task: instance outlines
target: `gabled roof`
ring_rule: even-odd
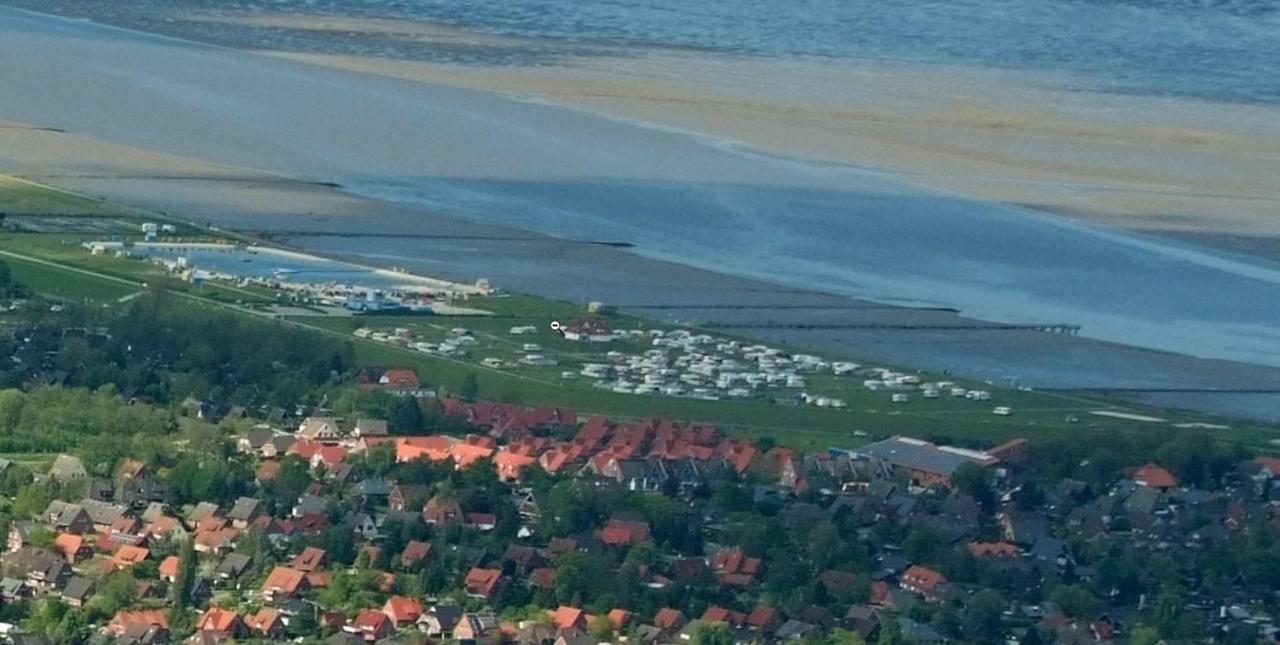
[[[559,629],[568,629],[585,626],[586,622],[585,615],[581,609],[574,607],[562,605],[551,613],[551,619],[552,625]]]
[[[676,629],[685,623],[685,618],[682,612],[673,608],[661,608],[655,615],[653,619],[654,625],[661,629],[666,630]]]
[[[206,631],[230,633],[235,627],[240,620],[240,616],[234,611],[215,607],[209,607],[201,616],[198,620],[196,626],[196,631]]]
[[[904,585],[908,585],[916,589],[927,592],[931,592],[937,589],[946,583],[946,578],[941,573],[929,568],[917,565],[912,565],[903,575],[902,581]]]
[[[283,566],[277,566],[271,572],[262,585],[262,591],[274,590],[278,590],[290,593],[294,593],[300,589],[305,579],[305,573],[298,570]]]
[[[252,521],[261,508],[261,502],[257,499],[246,497],[239,497],[231,509],[226,516],[231,519],[245,522]]]
[[[179,556],[171,555],[165,558],[158,566],[158,573],[161,578],[172,578],[177,576],[180,564]]]
[[[487,569],[476,567],[469,570],[465,580],[465,586],[468,592],[478,595],[488,596],[492,593],[502,576],[501,570],[495,569]]]
[[[1133,477],[1133,481],[1141,485],[1156,488],[1172,488],[1177,486],[1177,480],[1170,472],[1157,464],[1153,463],[1148,463],[1134,471]]]

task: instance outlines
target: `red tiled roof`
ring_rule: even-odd
[[[489,596],[493,591],[502,575],[501,570],[493,569],[484,569],[476,567],[471,569],[468,573],[465,580],[465,586],[468,592],[478,595]]]
[[[124,567],[144,561],[149,555],[148,549],[130,545],[124,545],[118,548],[113,556],[113,563],[118,567]]]
[[[160,609],[150,609],[148,610],[122,610],[116,613],[109,623],[107,628],[109,632],[116,636],[120,636],[132,626],[158,626],[168,630],[166,610]]]
[[[981,557],[988,556],[1002,558],[1013,557],[1019,555],[1019,550],[1017,546],[1013,544],[1005,542],[986,543],[982,542],[974,542],[969,544],[968,549],[971,554],[976,557]]]
[[[1255,461],[1260,467],[1267,469],[1272,477],[1276,477],[1280,476],[1280,458],[1265,456],[1258,456]]]
[[[398,623],[404,623],[416,621],[422,613],[423,609],[421,603],[416,599],[404,596],[391,596],[384,605],[383,612],[394,621]]]
[[[298,570],[283,566],[277,566],[272,571],[262,585],[262,591],[275,590],[280,590],[289,593],[297,592],[301,587],[305,579],[305,573]]]
[[[681,626],[685,621],[685,617],[679,610],[672,608],[661,608],[655,615],[652,623],[660,629],[667,630],[675,629]]]
[[[934,591],[947,582],[946,579],[941,573],[929,568],[917,565],[912,565],[904,574],[902,580],[903,584],[924,592],[930,592]]]
[[[601,541],[611,546],[634,545],[649,539],[650,531],[647,522],[613,519],[606,524],[600,535]]]
[[[616,631],[625,628],[630,619],[631,613],[623,609],[615,608],[608,613],[607,616]]]
[[[198,620],[196,627],[196,631],[208,631],[230,633],[240,618],[236,612],[215,607],[211,607],[204,612]]]
[[[586,619],[581,609],[563,605],[551,613],[551,621],[553,626],[559,629],[568,629],[584,627],[586,624]]]
[[[249,628],[261,632],[265,632],[282,626],[282,621],[281,616],[278,610],[264,607],[255,614],[246,617],[245,621]]]
[[[432,544],[415,540],[406,544],[401,556],[402,563],[407,566],[430,557],[432,549]]]
[[[1171,488],[1177,486],[1177,480],[1169,471],[1154,463],[1148,463],[1135,471],[1133,475],[1133,480],[1138,483],[1144,485],[1154,488]]]
[[[778,613],[775,608],[762,605],[757,605],[749,614],[746,621],[749,625],[758,629],[764,629],[773,625],[778,620]]]
[[[171,555],[165,558],[160,564],[158,568],[158,573],[161,578],[173,578],[177,576],[180,563],[180,559],[176,556]]]

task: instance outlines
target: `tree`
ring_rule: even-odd
[[[91,627],[82,611],[78,609],[69,609],[62,617],[52,635],[54,641],[61,644],[75,644],[87,642],[91,634]]]
[[[127,571],[112,573],[101,583],[98,593],[91,602],[91,606],[98,616],[107,617],[112,616],[122,609],[132,604],[136,599],[136,581]]]
[[[15,518],[29,518],[44,511],[49,502],[49,498],[43,486],[32,484],[20,489],[12,503],[12,513]]]
[[[474,373],[468,373],[465,377],[458,391],[459,397],[465,401],[473,402],[479,397],[480,389],[477,375]]]
[[[691,641],[692,645],[732,645],[735,641],[733,634],[728,625],[722,622],[700,622],[693,627]]]
[[[1050,595],[1051,600],[1067,615],[1074,618],[1092,618],[1097,611],[1098,602],[1095,596],[1085,587],[1081,585],[1061,585],[1054,588]]]
[[[614,634],[614,625],[608,616],[604,615],[600,615],[595,617],[589,624],[589,634],[598,642],[611,642]]]
[[[877,641],[878,645],[899,645],[905,642],[902,632],[901,625],[897,617],[891,616],[886,616],[881,622]]]
[[[192,590],[196,580],[197,568],[197,555],[194,549],[193,540],[184,540],[180,549],[179,558],[179,566],[170,593],[170,606],[169,617],[170,625],[183,624],[183,619],[189,617],[189,609],[192,603]]]
[[[1130,645],[1156,645],[1160,640],[1160,633],[1156,628],[1148,626],[1139,626],[1132,630],[1129,641]]]
[[[988,475],[986,470],[972,463],[963,463],[955,472],[952,477],[952,482],[955,489],[969,495],[975,499],[985,512],[989,512],[994,508],[996,500],[993,492],[988,482]]]
[[[1001,625],[1001,615],[1005,604],[998,592],[988,589],[984,589],[973,596],[964,606],[961,617],[961,627],[965,635],[969,640],[985,642],[996,642],[1002,634]]]

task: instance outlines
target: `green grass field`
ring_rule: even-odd
[[[1118,432],[1175,433],[1171,425],[1089,416],[1090,410],[1113,409],[1157,415],[1178,423],[1197,419],[1192,416],[1066,394],[1001,389],[950,377],[962,387],[990,389],[993,400],[982,403],[947,397],[927,401],[914,392],[909,403],[892,404],[889,392],[872,392],[862,387],[862,377],[811,376],[811,391],[847,400],[847,409],[827,409],[784,403],[785,396],[712,401],[660,396],[618,394],[592,387],[587,379],[564,380],[560,374],[613,349],[635,354],[647,346],[633,341],[598,346],[567,342],[548,328],[551,320],[566,322],[584,314],[578,305],[513,293],[499,297],[477,297],[456,304],[492,312],[493,316],[292,316],[282,319],[289,324],[350,339],[362,365],[414,367],[428,384],[456,392],[468,375],[476,373],[482,396],[528,405],[551,404],[575,407],[583,414],[599,413],[625,419],[655,416],[720,424],[746,436],[770,436],[785,444],[802,448],[851,447],[887,435],[941,436],[988,445],[1016,436],[1049,436],[1081,439]],[[143,289],[143,284],[161,285],[185,296],[187,302],[219,307],[245,315],[262,315],[262,306],[275,300],[269,289],[212,283],[197,286],[178,280],[151,263],[108,255],[91,255],[79,245],[94,235],[66,233],[21,233],[0,231],[0,251],[22,256],[0,255],[12,268],[14,276],[39,293],[58,298],[112,303]],[[351,336],[359,326],[382,330],[407,327],[425,342],[439,342],[454,326],[470,329],[481,342],[465,359],[443,358]],[[16,204],[30,213],[99,214],[113,206],[0,178],[0,204]],[[561,362],[555,367],[520,366],[502,370],[488,369],[478,362],[489,356],[515,362],[526,342],[541,344],[544,354]],[[1222,440],[1262,446],[1278,435],[1273,427],[1232,422],[1230,430],[1217,431]],[[614,328],[667,328],[654,322],[630,316],[610,314]],[[538,331],[529,335],[510,335],[511,326],[531,325]],[[993,406],[1012,406],[1014,416],[992,415]],[[922,373],[921,380],[940,380]],[[206,232],[207,240],[223,236]]]

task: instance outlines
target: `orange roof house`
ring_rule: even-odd
[[[401,562],[403,566],[410,567],[429,558],[432,552],[432,546],[430,543],[415,540],[407,543],[401,555]]]
[[[122,636],[132,628],[156,626],[167,630],[168,626],[165,609],[149,609],[147,610],[122,610],[117,612],[105,628],[108,634],[118,637]]]
[[[1162,490],[1177,487],[1177,480],[1169,471],[1154,463],[1148,463],[1134,471],[1132,478],[1134,482],[1144,486]]]
[[[776,608],[763,605],[757,605],[750,613],[746,620],[747,625],[754,630],[769,632],[776,628],[779,620],[779,614]]]
[[[126,544],[118,548],[114,554],[112,560],[114,566],[118,569],[122,569],[144,561],[148,557],[149,553],[148,549]]]
[[[417,621],[423,611],[421,603],[416,599],[404,596],[390,596],[382,608],[383,613],[398,625],[403,625]]]
[[[81,557],[92,552],[90,548],[86,543],[83,536],[66,533],[60,533],[54,540],[53,550],[60,554],[69,563],[73,564]]]
[[[180,562],[179,557],[171,555],[165,558],[160,564],[158,568],[158,574],[161,579],[171,583],[175,580],[179,570]]]
[[[647,522],[615,519],[610,519],[600,533],[600,540],[608,546],[626,546],[633,545],[649,540],[650,530]]]
[[[586,617],[582,610],[578,608],[563,605],[554,611],[550,612],[552,625],[558,629],[585,629],[587,625]]]
[[[306,575],[304,572],[284,566],[277,566],[271,572],[263,584],[261,589],[264,595],[269,601],[279,597],[289,597],[307,589]]]
[[[720,548],[712,557],[711,566],[716,577],[723,585],[744,586],[754,583],[757,577],[761,572],[761,559],[748,557],[740,548]]]
[[[1006,542],[973,542],[968,545],[968,549],[971,554],[976,557],[1012,558],[1018,556],[1020,552],[1016,545]]]
[[[515,482],[519,480],[524,469],[537,461],[535,457],[503,450],[497,453],[494,458],[494,463],[499,479],[509,482]]]
[[[196,624],[196,632],[207,632],[234,637],[242,635],[246,632],[246,627],[240,616],[234,611],[219,608],[211,607],[202,614]]]
[[[466,442],[458,442],[453,445],[451,449],[451,455],[456,463],[456,468],[461,469],[466,468],[477,461],[491,457],[494,453],[494,448],[487,446],[474,444]]]
[[[615,630],[620,630],[625,629],[627,625],[630,621],[631,613],[625,610],[619,608],[615,608],[608,613],[607,617],[613,626]]]
[[[929,599],[934,599],[948,580],[939,572],[929,568],[913,564],[903,575],[899,585],[904,589],[919,594]]]
[[[274,638],[282,635],[285,628],[282,616],[278,610],[264,607],[255,614],[247,616],[245,620],[246,625],[252,632]]]
[[[423,513],[424,521],[428,524],[445,524],[462,519],[462,511],[456,500],[437,495],[429,499],[424,508]]]
[[[430,461],[444,461],[451,458],[451,441],[448,437],[432,436],[424,436],[422,437],[402,437],[395,440],[397,462],[406,462],[418,459],[426,459]]]
[[[661,630],[668,631],[678,629],[685,624],[686,619],[682,612],[673,608],[661,608],[655,615],[653,619],[653,624]]]
[[[471,569],[468,573],[465,580],[465,587],[468,594],[474,597],[488,599],[494,592],[502,576],[501,570],[495,569],[485,569],[476,567]]]
[[[740,627],[747,621],[747,615],[741,612],[734,611],[720,606],[712,606],[708,607],[701,618],[702,621],[712,623],[717,622],[726,623],[732,627]]]
[[[308,546],[289,562],[288,566],[299,571],[308,572],[312,572],[324,565],[327,557],[326,551],[322,549]]]
[[[395,628],[390,618],[380,610],[366,609],[360,612],[352,622],[343,627],[344,631],[361,635],[367,641],[376,641],[389,636],[394,632]]]

